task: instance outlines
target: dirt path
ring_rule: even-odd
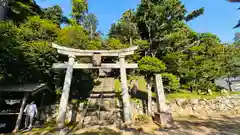
[[[163,130],[155,133],[161,135],[161,134],[166,135],[240,135],[240,116],[231,116],[219,115],[221,116],[217,116],[206,118],[201,118],[191,117],[179,118],[175,119],[177,127],[177,128]]]
[[[110,129],[85,129],[86,132],[82,131],[80,132],[76,132],[76,134],[81,135],[104,135],[102,134],[111,135],[240,135],[240,115],[238,116],[234,116],[216,115],[218,116],[214,116],[206,118],[198,118],[193,116],[189,117],[175,118],[175,123],[176,127],[167,129],[160,129],[155,126],[157,125],[143,125],[139,127],[143,130],[140,132],[133,128],[128,130]]]
[[[200,118],[193,116],[187,117],[175,118],[175,127],[173,128],[165,129],[161,129],[157,126],[154,124],[143,125],[133,128],[121,130],[121,129],[114,128],[114,126],[106,127],[105,128],[96,126],[97,127],[94,127],[83,129],[76,131],[71,134],[78,135],[240,135],[240,115],[234,115],[236,116],[230,115],[218,115],[216,114],[215,116]],[[33,131],[24,133],[19,133],[22,135],[54,135],[54,133],[49,130],[49,127],[44,128],[34,129]]]

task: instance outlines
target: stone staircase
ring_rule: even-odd
[[[110,124],[114,123],[115,120],[118,119],[118,111],[114,110],[115,102],[116,102],[114,97],[116,97],[116,94],[114,88],[114,78],[110,77],[103,77],[98,79],[98,85],[94,87],[94,88],[89,98],[88,103],[85,104],[84,110],[82,116],[81,127],[91,126],[93,125]],[[109,123],[109,121],[113,121],[111,122]]]

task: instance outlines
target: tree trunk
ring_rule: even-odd
[[[229,91],[233,92],[232,91],[232,83],[229,76],[228,75],[227,81],[229,89]]]
[[[152,114],[152,93],[151,89],[152,87],[151,83],[151,79],[147,79],[147,84],[148,98],[148,115],[151,116]]]
[[[151,51],[150,53],[152,47],[152,43],[151,32],[151,28],[146,22],[146,25],[148,29],[148,34],[149,38],[150,46],[148,50],[148,54],[151,55]]]
[[[90,38],[93,39],[93,28],[91,23],[90,28]]]
[[[151,28],[148,24],[147,26],[148,30],[148,34],[151,47],[152,46],[152,42],[151,33]]]
[[[129,41],[130,39],[130,46],[133,46],[133,40],[131,35]]]

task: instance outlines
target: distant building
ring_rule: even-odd
[[[5,17],[6,13],[8,9],[7,7],[9,0],[0,0],[0,20],[3,20]]]
[[[226,89],[229,90],[231,89],[233,91],[240,91],[240,76],[234,78],[233,77],[229,79],[229,82],[227,78],[220,78],[215,80],[215,83],[216,85]]]

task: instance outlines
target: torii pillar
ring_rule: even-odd
[[[120,65],[120,69],[121,83],[123,96],[122,94],[123,103],[124,117],[124,119],[126,123],[130,123],[131,121],[131,114],[130,105],[129,96],[127,82],[126,70],[125,65],[125,56],[119,56]]]
[[[63,128],[65,124],[65,120],[66,116],[67,107],[69,96],[71,84],[72,76],[73,72],[73,68],[75,59],[75,56],[71,56],[71,54],[69,57],[67,70],[66,71],[65,79],[62,93],[60,102],[59,113],[57,120],[57,123],[59,128]]]

